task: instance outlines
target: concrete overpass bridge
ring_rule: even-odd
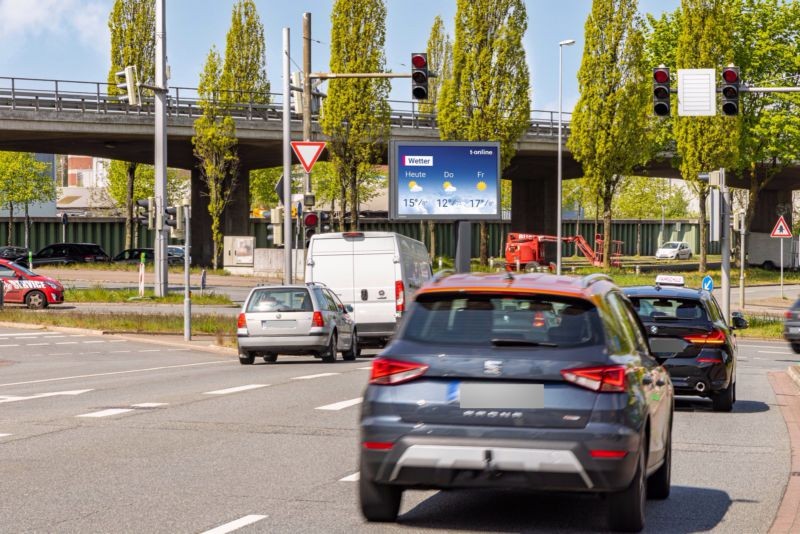
[[[107,94],[108,83],[0,77],[0,150],[86,155],[153,164],[154,126],[153,102],[146,98],[142,106],[132,107]],[[517,143],[517,153],[503,177],[513,181],[512,226],[515,230],[556,233],[557,111],[532,111],[529,127]],[[231,112],[236,121],[239,154],[242,174],[228,213],[249,213],[249,170],[282,165],[282,95],[273,95],[271,104],[244,102],[234,105]],[[210,221],[207,212],[191,143],[194,120],[201,114],[196,89],[176,87],[170,89],[167,112],[168,166],[192,171],[193,245],[196,258],[210,258]],[[417,113],[410,102],[390,102],[393,109],[391,116],[391,138],[406,141],[439,140],[436,117]],[[800,188],[800,171],[799,167],[786,170],[763,195],[754,226],[754,231],[769,231],[774,221],[774,205],[791,199],[791,189]],[[654,176],[680,178],[667,160],[651,162],[642,173]],[[227,235],[241,235],[247,231],[247,218],[230,215],[225,218],[224,231]],[[564,179],[581,177],[581,169],[568,150],[564,150]],[[302,139],[301,116],[293,113],[291,120],[292,138]],[[569,113],[564,113],[564,137],[569,136]],[[312,125],[318,139],[325,139],[315,119]]]

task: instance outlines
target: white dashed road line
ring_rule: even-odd
[[[78,390],[54,392],[43,393],[27,396],[0,396],[0,403],[19,402],[19,401],[30,400],[58,396],[74,396],[93,391],[92,389],[87,389],[83,390]]]
[[[358,398],[352,399],[331,404],[315,408],[317,410],[336,411],[356,405],[362,403],[362,398],[360,397]]]
[[[82,343],[87,344],[100,344],[105,343],[105,341],[99,340],[95,341],[85,341]]]
[[[223,395],[235,393],[250,390],[261,388],[269,386],[269,384],[252,384],[248,385],[240,386],[225,389],[206,392],[203,394],[210,395]]]
[[[56,342],[55,345],[70,345],[77,344],[79,343],[75,341],[71,341],[69,342]]]
[[[354,482],[359,480],[360,476],[360,471],[355,473],[347,476],[340,479],[340,481],[345,482]]]
[[[129,353],[132,351],[128,350],[122,350],[120,351],[110,351],[109,354],[114,354]]]
[[[114,409],[108,409],[89,413],[76,416],[77,417],[94,418],[98,418],[112,416],[134,411],[132,408],[118,408]]]
[[[368,366],[364,367],[360,367],[356,369],[363,370],[371,370],[372,368],[372,366]]]
[[[323,377],[339,375],[341,373],[337,373],[333,372],[335,373],[324,373],[309,375],[295,377],[291,377],[292,380],[302,380],[313,379]]]
[[[262,520],[268,517],[267,515],[248,515],[239,519],[222,525],[213,529],[206,531],[200,534],[226,534]]]
[[[2,344],[0,347],[17,347],[20,345],[18,344]]]
[[[152,402],[150,403],[140,403],[131,405],[132,407],[139,408],[152,408],[156,407],[165,406],[169,404],[167,403],[162,403]]]
[[[148,349],[144,350],[139,350],[138,352],[144,353],[153,352],[159,352],[162,350],[160,349]]]
[[[5,338],[16,337],[18,338],[25,337],[54,336],[59,337],[63,335],[56,332],[36,332],[34,333],[13,333],[1,334],[0,338],[5,339]]]
[[[7,433],[0,433],[0,438],[3,438],[11,436],[13,434]]]
[[[25,346],[33,347],[34,346],[48,346],[51,344],[49,343],[36,343],[32,344],[26,344]]]
[[[791,355],[795,354],[793,352],[779,351],[767,351],[759,350],[758,353],[767,354]]]

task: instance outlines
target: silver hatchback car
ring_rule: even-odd
[[[337,352],[342,352],[344,360],[355,360],[359,354],[357,330],[351,315],[352,307],[343,305],[338,297],[323,284],[310,283],[303,285],[279,286],[263,286],[254,288],[250,293],[238,317],[237,330],[240,364],[253,364],[256,356],[262,356],[266,362],[275,362],[279,354],[311,354],[327,362],[335,361]]]

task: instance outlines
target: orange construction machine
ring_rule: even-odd
[[[544,243],[558,242],[557,236],[516,233],[508,233],[505,249],[506,270],[529,270],[537,268],[548,263],[545,256]],[[591,247],[582,235],[570,236],[564,236],[560,239],[565,243],[574,243],[577,248],[589,261],[594,266],[603,266],[603,260],[602,255],[603,243],[602,234],[595,234],[595,249]],[[611,246],[611,264],[617,267],[621,266],[621,261],[623,241],[613,240]]]

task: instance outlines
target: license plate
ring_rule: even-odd
[[[663,339],[655,338],[651,338],[649,342],[651,350],[654,354],[663,355],[679,353],[683,351],[687,343],[677,339],[671,339],[667,338]]]
[[[519,384],[497,383],[461,383],[459,395],[461,408],[477,409],[540,409],[544,407],[544,384]]]
[[[262,322],[262,328],[279,328],[283,329],[296,327],[296,320],[266,320]]]
[[[789,327],[789,333],[792,334],[796,334],[800,333],[800,327]]]

